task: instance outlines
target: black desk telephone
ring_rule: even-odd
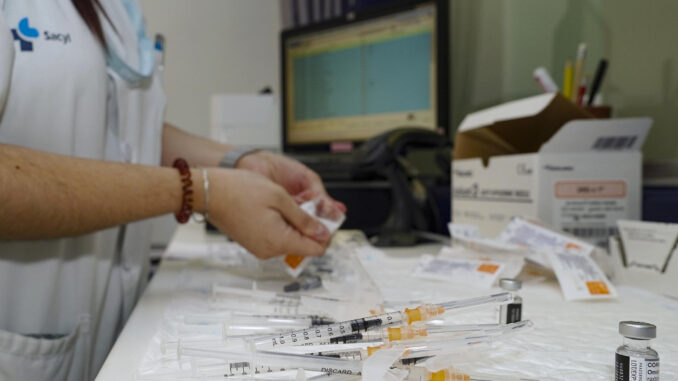
[[[451,153],[451,144],[448,137],[427,129],[411,127],[403,127],[383,133],[367,141],[353,153],[353,163],[350,176],[355,180],[364,180],[385,179],[390,183],[392,194],[392,203],[389,217],[381,227],[374,243],[378,246],[406,246],[419,243],[422,231],[441,231],[438,209],[428,190],[419,179],[419,171],[406,157],[408,150],[425,148],[441,149],[436,156],[436,163],[449,180]]]

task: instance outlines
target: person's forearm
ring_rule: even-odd
[[[188,133],[165,122],[163,130],[162,147],[162,165],[167,166],[171,166],[174,160],[178,157],[185,158],[192,166],[199,167],[216,167],[226,152],[233,148],[232,146],[223,144]]]
[[[52,154],[0,143],[0,240],[41,239],[78,235],[176,211],[180,208],[182,191],[179,173],[176,169],[81,159]],[[196,210],[200,210],[202,203],[202,189],[196,189]],[[201,184],[200,171],[193,171],[195,183]]]

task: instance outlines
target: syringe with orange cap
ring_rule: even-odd
[[[447,302],[438,304],[424,304],[416,308],[370,316],[358,319],[293,331],[281,334],[256,337],[251,342],[257,350],[299,345],[313,345],[317,343],[330,342],[333,338],[345,336],[360,332],[370,331],[380,329],[385,326],[408,325],[420,322],[427,322],[447,312],[456,310],[488,305],[499,305],[511,303],[514,296],[508,292],[504,292],[487,296]]]
[[[487,375],[472,373],[468,373],[457,369],[453,367],[433,372],[423,367],[410,367],[409,375],[404,379],[408,381],[539,381],[537,380],[511,376],[505,376]]]
[[[377,330],[373,330],[366,332],[359,332],[349,335],[335,338],[330,340],[331,344],[369,343],[378,342],[385,344],[407,342],[422,342],[443,341],[463,337],[469,338],[478,337],[505,337],[531,328],[534,324],[529,320],[524,320],[519,322],[508,324],[490,324],[462,325],[460,329],[455,326],[426,326],[422,325],[410,326],[386,327]]]
[[[373,346],[369,346],[363,349],[357,348],[346,350],[326,350],[322,349],[323,346],[313,346],[321,351],[312,353],[313,355],[335,357],[346,359],[359,360],[365,360],[373,354],[382,349],[396,348],[400,348],[405,351],[401,359],[413,360],[431,357],[443,353],[449,353],[465,348],[483,346],[487,346],[493,342],[494,337],[490,336],[470,336],[460,338],[432,341],[420,340],[415,342],[403,341],[385,342],[379,345]]]

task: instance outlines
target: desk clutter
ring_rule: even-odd
[[[422,246],[415,257],[372,247],[359,231],[339,231],[325,257],[310,259],[303,271],[294,279],[281,264],[284,259],[258,261],[239,245],[225,241],[200,255],[193,255],[179,278],[163,317],[137,372],[137,380],[239,380],[244,379],[295,380],[605,380],[639,362],[630,361],[617,330],[627,337],[642,321],[646,337],[653,326],[657,340],[652,345],[662,362],[661,373],[664,379],[678,378],[678,301],[626,285],[614,285],[609,278],[608,254],[582,241],[534,221],[516,218],[495,239],[481,236],[477,227],[451,224],[452,247]],[[641,369],[659,370],[659,359],[653,358]],[[186,245],[178,251],[192,252]]]

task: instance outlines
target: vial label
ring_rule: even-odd
[[[659,381],[659,360],[650,360],[640,357],[631,357],[616,353],[615,376],[615,381]]]
[[[510,303],[512,304],[503,305],[499,307],[499,324],[509,324],[513,323],[520,322],[522,318],[522,303]]]
[[[520,303],[512,303],[507,306],[506,324],[516,323],[521,321],[522,309],[522,304]]]

